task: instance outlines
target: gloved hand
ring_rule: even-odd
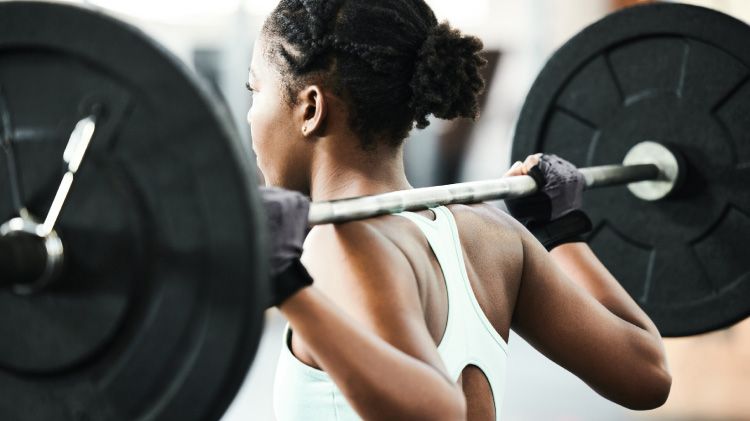
[[[303,243],[308,231],[308,216],[310,201],[307,197],[297,192],[276,188],[261,187],[260,192],[267,219],[270,265],[271,291],[271,301],[268,306],[278,306],[295,293],[301,289],[312,284],[312,279],[300,261]]]
[[[582,194],[585,183],[583,175],[570,163],[554,155],[536,154],[528,157],[523,163],[518,162],[511,167],[505,176],[529,175],[536,181],[539,191],[529,197],[505,200],[510,213],[530,230],[548,250],[565,243],[584,241],[581,235],[591,230],[591,222],[587,215],[580,209],[582,202]]]

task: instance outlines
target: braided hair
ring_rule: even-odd
[[[426,128],[429,114],[446,120],[461,117],[474,118],[478,116],[478,95],[485,86],[478,70],[487,62],[479,54],[483,46],[479,38],[463,35],[446,23],[440,23],[424,0],[281,0],[264,24],[263,33],[267,43],[266,56],[279,66],[288,102],[293,105],[298,91],[307,84],[321,83],[347,102],[349,109],[349,126],[361,138],[363,149],[373,147],[377,138],[387,139],[394,146],[400,145],[413,127]]]

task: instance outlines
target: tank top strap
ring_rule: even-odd
[[[419,214],[411,212],[404,212],[393,214],[395,215],[403,217],[410,220],[417,225],[424,234],[433,250],[436,244],[439,244],[443,239],[443,230],[440,229],[439,222],[440,215],[435,211],[439,208],[431,208],[430,210],[435,214],[436,218],[435,220],[430,219]]]
[[[417,213],[409,212],[403,212],[396,214],[411,220],[418,226],[425,236],[441,264],[446,264],[451,267],[456,266],[462,268],[464,263],[462,255],[459,261],[454,260],[455,250],[461,250],[461,246],[455,233],[457,233],[455,221],[449,209],[443,205],[429,209],[435,214],[435,219],[430,219]]]
[[[415,222],[427,239],[441,267],[445,278],[449,303],[454,311],[449,311],[448,318],[449,327],[460,324],[453,319],[462,319],[473,318],[478,324],[505,354],[509,354],[508,345],[505,341],[492,326],[489,320],[482,310],[477,299],[467,274],[466,267],[456,221],[451,211],[446,206],[439,206],[431,209],[435,215],[435,220],[410,212],[403,212],[396,215],[405,217]]]

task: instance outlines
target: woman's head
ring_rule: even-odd
[[[398,147],[415,125],[420,128],[427,127],[429,114],[444,119],[460,117],[476,118],[478,111],[478,96],[484,85],[478,69],[485,63],[479,54],[483,44],[477,38],[464,36],[445,23],[438,23],[433,12],[423,0],[281,0],[264,24],[261,36],[262,52],[255,55],[274,68],[279,78],[280,96],[289,107],[310,96],[304,91],[313,85],[318,91],[312,93],[320,95],[324,92],[340,100],[346,107],[346,124],[365,150],[376,147],[376,141]]]

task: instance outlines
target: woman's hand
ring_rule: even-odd
[[[541,154],[535,154],[527,157],[524,162],[517,161],[506,174],[506,176],[519,175],[530,175],[536,182],[539,189],[538,195],[542,197],[546,203],[543,210],[529,204],[533,201],[528,198],[520,198],[509,201],[517,206],[519,216],[544,221],[556,219],[580,208],[582,204],[582,195],[586,180],[573,164],[555,155]]]
[[[271,279],[271,299],[267,306],[278,306],[301,289],[312,284],[312,279],[300,261],[303,243],[308,231],[308,217],[310,200],[300,193],[282,189],[264,187],[260,189],[262,203],[265,210],[268,236],[267,241],[269,245],[269,271]]]
[[[530,169],[539,163],[542,153],[538,153],[536,154],[530,155],[523,161],[516,161],[504,175],[506,177],[510,176],[514,176],[527,175]]]
[[[529,175],[537,182],[538,192],[527,197],[505,200],[510,213],[527,227],[548,250],[562,244],[582,241],[581,235],[591,230],[591,222],[584,212],[580,210],[582,203],[582,193],[585,186],[585,179],[575,166],[555,155],[537,154],[528,156],[524,162],[516,162],[506,174],[508,176]]]

